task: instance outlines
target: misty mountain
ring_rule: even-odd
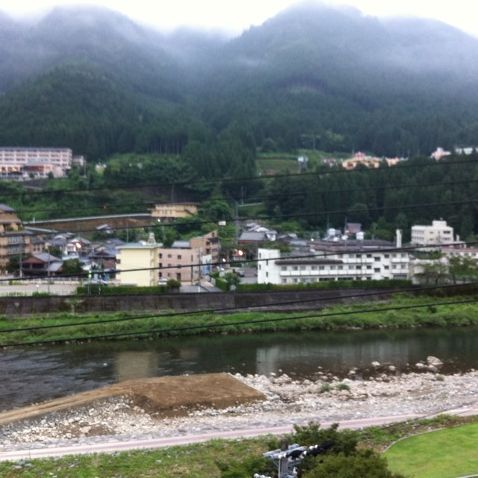
[[[473,144],[478,133],[478,94],[474,88],[478,75],[478,39],[440,22],[410,18],[380,20],[363,14],[352,8],[336,8],[308,4],[291,8],[231,40],[219,34],[183,29],[167,35],[137,24],[120,14],[99,8],[56,8],[35,24],[18,23],[0,14],[0,90],[5,93],[0,102],[0,143],[20,144],[69,142],[93,158],[124,150],[179,151],[192,140],[206,143],[235,123],[252,132],[257,145],[289,149],[304,146],[312,134],[320,148],[327,150],[365,149],[380,154],[428,153],[438,145]],[[63,134],[55,133],[55,122],[63,125]],[[35,121],[36,115],[47,115],[48,122]],[[107,141],[95,135],[100,130]],[[99,116],[104,127],[98,128]]]

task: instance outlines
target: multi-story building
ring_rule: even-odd
[[[201,257],[200,250],[195,248],[191,247],[190,241],[177,241],[169,248],[159,247],[159,270],[158,275],[159,281],[174,279],[181,282],[193,284],[199,282],[201,275]]]
[[[50,173],[55,177],[63,177],[72,166],[73,158],[72,150],[68,148],[39,148],[31,147],[27,148],[15,147],[0,147],[0,177],[11,179],[28,179],[32,177],[47,177]]]
[[[32,253],[32,233],[28,231],[23,230],[22,222],[18,217],[13,209],[4,204],[0,204],[0,272],[5,273],[8,264],[13,257],[23,257]]]
[[[454,232],[453,227],[447,225],[447,222],[443,220],[433,220],[431,225],[416,225],[411,227],[411,244],[416,245],[450,244],[454,242]]]
[[[119,256],[117,261],[119,272],[118,277],[121,285],[134,285],[144,287],[155,286],[159,284],[158,266],[159,262],[159,253],[160,245],[153,241],[137,243],[131,243],[123,245],[118,248]]]
[[[258,283],[285,284],[308,283],[324,281],[355,280],[408,279],[410,255],[388,241],[365,240],[361,241],[348,240],[335,242],[317,241],[306,251],[302,250],[288,255],[283,255],[279,250],[271,249],[258,249]]]

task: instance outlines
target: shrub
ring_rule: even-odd
[[[180,288],[181,287],[181,283],[179,280],[173,279],[168,279],[166,286],[169,290],[176,290]]]
[[[358,433],[348,430],[338,431],[338,424],[334,424],[329,428],[322,429],[318,423],[311,423],[305,426],[294,425],[294,433],[290,441],[304,446],[317,445],[327,445],[328,449],[327,453],[331,453],[335,454],[342,453],[346,455],[353,453],[356,449],[358,441]]]
[[[339,383],[336,387],[337,390],[345,390],[349,391],[350,390],[350,386],[348,384],[344,383]]]
[[[328,383],[323,383],[319,391],[319,393],[323,393],[330,392],[332,389],[331,385]]]
[[[108,286],[96,284],[92,284],[84,286],[78,287],[76,291],[76,295],[149,295],[162,294],[166,293],[170,290],[167,285],[161,286],[147,287],[125,286]]]
[[[359,288],[363,289],[412,288],[412,284],[411,281],[405,280],[395,280],[391,279],[389,280],[357,281],[325,281],[316,283],[279,285],[267,283],[268,284],[239,284],[237,290],[241,292],[281,291],[294,290],[323,289],[354,289]]]
[[[327,455],[319,460],[315,458],[315,464],[302,475],[305,478],[401,478],[401,475],[395,474],[389,470],[385,459],[372,450],[361,450],[351,455],[340,454],[334,455]]]

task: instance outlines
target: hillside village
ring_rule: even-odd
[[[12,293],[20,293],[23,284],[30,282],[39,286],[29,292],[45,292],[45,284],[63,284],[63,293],[71,293],[77,285],[86,283],[107,286],[153,287],[170,283],[176,287],[183,286],[183,290],[200,292],[217,290],[214,286],[224,276],[234,274],[237,284],[268,284],[282,286],[319,283],[327,281],[410,281],[415,284],[424,283],[436,284],[469,279],[478,275],[478,248],[462,242],[445,220],[435,220],[429,225],[414,225],[410,230],[411,243],[402,243],[403,231],[397,230],[394,242],[370,238],[360,223],[346,223],[343,229],[329,228],[324,235],[306,239],[294,233],[283,233],[256,222],[242,221],[237,234],[235,247],[222,248],[218,231],[227,224],[221,220],[216,230],[205,234],[177,240],[166,246],[156,239],[154,233],[144,232],[144,240],[129,242],[117,238],[114,227],[104,224],[96,228],[98,234],[79,235],[68,231],[57,231],[23,223],[13,209],[0,203],[0,266],[4,277],[13,279]],[[157,204],[151,211],[151,219],[165,225],[180,218],[194,216],[198,207],[193,203]],[[4,284],[1,290],[3,295],[9,295],[9,288]]]

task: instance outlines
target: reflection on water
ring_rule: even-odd
[[[0,352],[0,409],[6,409],[90,389],[123,380],[154,376],[215,372],[231,372],[268,374],[282,372],[303,377],[309,377],[316,373],[319,366],[338,375],[343,375],[354,366],[365,370],[375,360],[384,363],[393,363],[401,369],[431,355],[438,356],[456,370],[478,369],[478,328],[396,331],[367,331],[334,333],[314,332],[229,336],[181,338],[168,338],[151,341],[102,342],[80,345],[53,346],[34,349],[18,349]]]
[[[159,354],[153,351],[144,352],[136,351],[125,351],[116,353],[114,360],[115,374],[116,381],[123,381],[137,378],[141,378],[153,376],[159,365]]]

